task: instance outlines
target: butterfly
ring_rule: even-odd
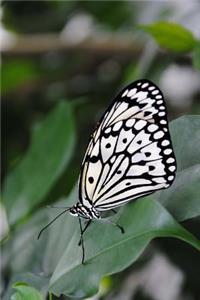
[[[134,82],[125,87],[116,97],[105,112],[96,127],[91,137],[81,168],[79,180],[79,201],[73,207],[67,208],[41,230],[39,236],[43,230],[53,222],[62,214],[69,210],[71,215],[78,217],[81,234],[79,243],[82,247],[82,263],[84,263],[85,255],[83,239],[83,235],[92,221],[100,219],[103,212],[111,209],[114,213],[116,208],[136,199],[150,194],[159,190],[168,188],[173,182],[175,178],[176,168],[176,161],[169,132],[166,107],[163,95],[159,88],[149,80],[143,79]],[[118,224],[113,223],[124,233],[123,227]],[[86,224],[84,229],[81,220],[86,219]]]

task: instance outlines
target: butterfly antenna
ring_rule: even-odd
[[[62,215],[70,209],[69,207],[68,209],[66,209],[59,214],[51,221],[45,226],[41,229],[38,235],[37,239],[39,239],[43,231],[45,230],[53,223]]]
[[[68,210],[71,208],[69,207],[64,207],[51,205],[48,205],[45,207],[50,208],[62,209],[66,209]]]

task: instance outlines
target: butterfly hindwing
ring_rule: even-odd
[[[79,188],[80,200],[84,205],[88,206],[92,205],[99,210],[105,210],[113,208],[123,204],[126,202],[151,193],[157,190],[169,187],[173,181],[175,177],[176,164],[168,129],[168,124],[166,114],[166,109],[163,96],[159,89],[149,81],[145,80],[141,80],[131,84],[122,91],[116,98],[105,113],[96,129],[90,142],[84,159],[80,176]]]

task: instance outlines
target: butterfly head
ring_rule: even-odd
[[[88,207],[80,203],[77,203],[77,204],[70,208],[70,210],[69,210],[71,215],[79,217],[86,219],[99,219],[100,217],[100,213],[93,207]]]
[[[76,216],[80,218],[89,219],[87,220],[97,219],[101,218],[100,213],[92,206],[88,207],[80,203],[77,203],[77,204],[71,207],[64,207],[64,210],[60,213],[52,220],[45,226],[41,229],[38,235],[38,240],[45,229],[46,229],[53,223],[62,215],[69,211],[71,215]],[[51,207],[58,208],[60,207],[53,206]]]

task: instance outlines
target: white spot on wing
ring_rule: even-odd
[[[165,177],[155,177],[157,178],[153,178],[152,180],[157,183],[165,183],[166,182],[164,178]]]
[[[107,134],[111,132],[111,127],[108,127],[105,131],[106,135]]]
[[[138,89],[134,88],[130,90],[127,95],[129,97],[131,97],[136,94],[137,90]]]
[[[116,123],[115,124],[113,127],[113,131],[117,131],[121,128],[122,124],[122,121],[120,121]]]
[[[148,86],[148,83],[144,83],[142,86],[142,88],[144,88]]]
[[[172,149],[168,149],[170,148],[164,150],[164,154],[169,155],[172,151]]]
[[[158,90],[154,90],[152,93],[152,95],[155,95],[159,93],[159,91]]]
[[[174,166],[170,166],[169,169],[171,172],[175,171],[176,167]]]
[[[134,119],[128,119],[126,122],[126,127],[130,128],[134,126],[132,125],[134,125],[136,120]]]
[[[143,120],[140,120],[136,122],[135,127],[137,130],[141,130],[146,124],[147,122]]]
[[[154,136],[155,139],[159,139],[163,137],[164,136],[164,132],[160,131],[159,131],[155,133]]]
[[[155,89],[155,87],[154,86],[150,86],[148,89],[151,91]]]
[[[127,95],[128,91],[128,89],[126,89],[122,95],[122,97],[125,97]]]
[[[161,143],[162,146],[166,146],[170,144],[171,143],[167,140],[163,140]]]
[[[146,98],[148,94],[148,92],[145,92],[141,91],[131,97],[131,99],[137,98],[138,103],[139,102],[145,99],[146,99]]]
[[[148,126],[148,130],[151,132],[153,132],[157,130],[158,128],[158,126],[154,124],[152,124]]]
[[[172,163],[176,160],[175,159],[171,157],[169,158],[168,158],[166,162],[168,163]]]

